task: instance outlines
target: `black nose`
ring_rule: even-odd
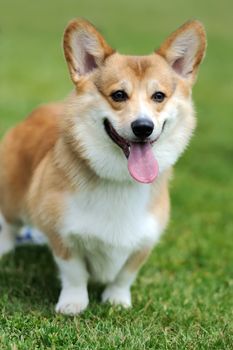
[[[133,123],[132,121],[131,127],[133,131],[134,134],[139,138],[144,139],[152,134],[154,128],[154,124],[151,120],[142,118],[136,120]]]

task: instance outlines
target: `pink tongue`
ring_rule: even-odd
[[[144,183],[151,183],[157,177],[159,169],[158,167],[158,163],[154,156],[152,149],[152,145],[149,143],[130,143],[130,154],[128,158],[128,169],[132,177],[139,182]]]

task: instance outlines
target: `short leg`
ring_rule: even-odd
[[[109,302],[114,305],[120,305],[126,308],[131,307],[131,295],[130,288],[140,268],[146,260],[151,250],[150,248],[144,248],[143,250],[133,253],[129,258],[126,263],[123,267],[118,274],[116,278],[112,283],[107,286],[102,295],[102,302]]]
[[[5,254],[9,252],[14,249],[15,243],[15,227],[7,223],[1,215],[0,218],[0,258]]]
[[[56,312],[68,315],[75,315],[80,313],[85,310],[87,306],[89,301],[88,296],[87,286],[88,278],[88,274],[85,263],[82,258],[76,257],[67,259],[67,260],[55,257],[55,259],[59,268],[62,285],[62,288],[56,308]]]

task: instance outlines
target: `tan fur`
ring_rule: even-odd
[[[125,269],[131,272],[135,272],[139,270],[139,269],[146,261],[151,251],[151,249],[150,248],[146,248],[142,250],[133,254],[128,260],[125,265]]]
[[[151,198],[149,209],[150,212],[156,214],[162,227],[165,228],[167,224],[169,219],[170,209],[169,188],[169,183],[171,176],[172,171],[173,170],[169,169],[160,180],[160,183],[153,186],[153,192]]]
[[[108,45],[104,39],[96,29],[89,22],[85,20],[79,19],[79,21],[74,20],[69,23],[64,34],[64,51],[66,59],[70,72],[71,77],[74,82],[76,83],[78,82],[80,77],[79,74],[75,68],[74,70],[74,63],[73,58],[74,56],[72,48],[70,44],[71,40],[71,36],[72,36],[74,32],[79,32],[81,33],[81,35],[84,30],[89,33],[93,36],[94,35],[103,49],[99,56],[98,64],[103,64],[106,58],[114,53],[114,50],[109,46]]]
[[[14,223],[21,221],[20,214],[25,209],[25,196],[29,188],[32,176],[39,163],[51,149],[55,144],[58,138],[58,121],[60,113],[62,113],[62,104],[53,105],[43,106],[32,112],[26,120],[13,129],[9,131],[1,143],[0,154],[1,163],[0,172],[0,207],[5,217],[9,222]]]
[[[168,37],[167,39],[156,52],[167,60],[170,60],[171,53],[170,51],[170,47],[174,40],[180,35],[186,31],[190,29],[197,33],[200,39],[199,41],[199,45],[195,58],[192,71],[192,80],[194,83],[197,72],[199,66],[203,58],[206,48],[206,36],[204,28],[202,24],[198,21],[189,21],[183,25],[177,30]]]
[[[138,108],[138,102],[137,104],[138,95],[135,94],[135,91],[143,90],[149,79],[154,76],[158,82],[158,89],[162,89],[166,94],[168,98],[171,96],[175,89],[178,79],[171,75],[169,67],[165,64],[163,59],[158,55],[153,55],[142,57],[137,57],[123,56],[116,53],[107,59],[106,65],[108,64],[107,68],[103,72],[101,71],[96,74],[95,83],[98,89],[111,105],[114,109],[121,110],[123,105],[113,101],[110,97],[110,93],[115,90],[122,89],[124,88],[128,93],[129,97],[132,97],[132,104],[133,108],[131,114],[135,114],[135,112]],[[161,103],[154,106],[160,112],[165,103]],[[147,100],[151,104],[151,95],[154,89],[148,92]],[[124,75],[131,84],[127,84],[122,78],[122,72],[126,72]],[[124,118],[128,118],[126,113],[124,112]]]

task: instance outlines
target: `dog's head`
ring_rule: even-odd
[[[129,180],[131,175],[135,180],[145,183],[150,183],[169,166],[173,165],[188,143],[195,125],[194,113],[191,98],[191,89],[196,77],[198,68],[205,53],[206,41],[205,32],[201,23],[197,21],[191,21],[183,25],[168,38],[155,53],[147,56],[124,56],[114,51],[94,27],[87,21],[79,19],[71,22],[65,30],[64,39],[64,50],[71,77],[75,85],[75,90],[68,105],[65,123],[65,135],[78,153],[85,159],[98,175],[104,178],[119,180]]]

